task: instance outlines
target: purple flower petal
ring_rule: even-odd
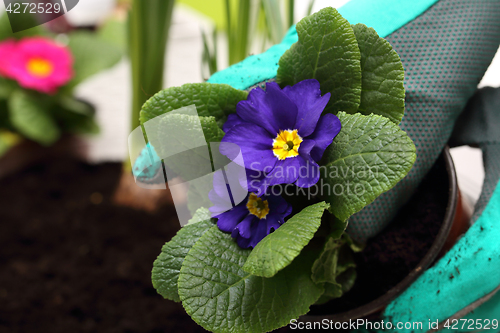
[[[209,209],[210,212],[212,217],[216,218],[221,214],[228,211],[233,208],[233,206],[229,198],[230,197],[225,198],[219,197],[213,188],[209,193],[208,196],[213,205]]]
[[[258,219],[255,215],[249,214],[248,216],[243,219],[240,223],[235,226],[233,233],[237,231],[240,236],[247,239],[251,237],[252,235],[252,230],[251,232],[252,226],[253,224],[258,223]],[[247,211],[248,213],[248,210],[245,205],[244,207]]]
[[[260,241],[266,237],[268,233],[267,230],[267,224],[265,220],[260,220],[256,222],[254,228],[253,226],[251,241],[249,245],[254,248]]]
[[[244,162],[246,168],[260,171],[271,170],[274,166],[277,160],[272,150],[272,139],[268,133],[263,128],[253,124],[246,125],[237,125],[231,128],[226,134],[222,140],[223,143],[232,143],[238,146],[241,150]],[[236,158],[239,153],[232,145],[220,144],[220,153],[224,155],[230,159],[241,165]]]
[[[266,180],[267,180],[270,186],[281,184],[291,184],[295,182],[298,177],[298,173],[300,165],[299,159],[303,159],[300,155],[292,158],[288,158],[284,160],[278,160],[274,167],[273,171],[266,176]]]
[[[337,136],[341,129],[341,123],[338,117],[332,114],[325,114],[319,121],[315,131],[308,139],[313,139],[316,143],[315,147],[311,151],[311,156],[316,162],[320,161],[326,148],[332,143],[333,139]]]
[[[312,134],[324,109],[329,102],[331,94],[328,93],[321,97],[320,83],[314,79],[310,79],[299,82],[293,86],[288,86],[283,89],[283,92],[296,104],[298,111],[294,129],[298,129],[298,133],[303,137],[306,137]]]
[[[299,176],[295,184],[297,186],[303,188],[308,188],[314,185],[319,181],[320,175],[320,170],[318,164],[314,162],[311,158],[307,159],[300,159],[301,164],[300,169]]]
[[[270,216],[265,220],[266,224],[266,229],[267,227],[266,234],[272,233],[271,232],[276,230],[281,226],[282,222],[285,222],[279,219],[279,216],[273,215],[271,216]]]
[[[248,211],[244,205],[235,207],[229,211],[219,215],[218,218],[217,225],[220,230],[226,232],[232,232],[241,221],[248,215]]]
[[[259,88],[255,88],[250,92],[247,100],[238,103],[236,109],[238,115],[245,121],[256,124],[262,127],[274,138],[280,130],[293,129],[297,116],[297,107],[283,91],[279,87],[276,82],[266,83],[266,92]]]
[[[248,239],[238,236],[237,236],[236,240],[239,247],[245,249],[245,248],[249,248],[252,241],[252,239]],[[234,238],[235,238],[235,236],[231,236]]]
[[[249,123],[245,121],[240,117],[236,114],[230,114],[227,119],[223,126],[223,130],[224,132],[228,132],[231,128],[237,125],[244,125]]]
[[[264,200],[268,200],[270,211],[269,216],[276,215],[277,215],[281,216],[281,220],[284,221],[284,218],[291,214],[292,208],[291,204],[290,204],[284,199],[280,196],[274,195],[270,195],[263,197]]]
[[[247,174],[248,186],[248,191],[256,194],[260,197],[261,195],[265,193],[269,185],[264,181],[266,177],[266,174],[262,171],[253,170],[249,169],[246,169]]]
[[[222,170],[217,170],[213,175],[213,189],[215,192],[218,197],[231,201],[229,194],[230,189],[224,177]]]

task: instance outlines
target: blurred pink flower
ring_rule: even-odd
[[[10,60],[15,53],[16,44],[15,40],[11,39],[10,39],[0,42],[0,76],[11,78],[11,76],[9,73],[10,64]]]
[[[20,86],[28,89],[32,89],[49,94],[55,94],[58,88],[69,82],[73,76],[73,58],[70,52],[67,48],[58,45],[49,39],[37,37],[23,39],[17,42],[8,41],[1,44],[6,44],[3,52],[8,54],[0,63],[0,74],[16,80]],[[2,46],[0,43],[0,59],[2,55]]]

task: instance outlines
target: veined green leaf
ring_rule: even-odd
[[[247,98],[248,93],[240,90],[235,89],[228,85],[222,84],[198,83],[196,84],[186,84],[180,87],[173,87],[162,91],[155,95],[144,104],[141,112],[140,119],[142,124],[158,116],[177,109],[191,105],[195,105],[199,116],[214,116],[220,128],[225,122],[228,115],[235,112],[237,103]]]
[[[326,168],[322,174],[323,190],[326,199],[331,205],[331,210],[335,216],[344,221],[367,205],[374,201],[380,194],[389,190],[408,174],[416,159],[416,148],[412,141],[405,132],[387,118],[376,115],[365,116],[360,114],[350,115],[340,111],[338,115],[342,125],[342,129],[323,156],[322,163]]]
[[[193,215],[192,220],[191,218],[188,222],[188,225],[197,223],[202,222],[208,220],[212,218],[211,212],[207,208],[203,207],[197,209]]]
[[[404,114],[405,104],[404,71],[402,63],[398,55],[387,41],[379,36],[373,28],[369,28],[363,24],[357,24],[353,26],[353,30],[356,36],[361,54],[362,83],[361,102],[358,111],[364,115],[377,114],[388,118],[396,124],[400,123]]]
[[[299,41],[283,54],[279,62],[279,67],[277,75],[277,81],[281,86],[292,85],[306,79],[317,79],[321,86],[321,90],[323,94],[331,92],[330,102],[324,111],[336,114],[338,111],[356,112],[360,104],[361,92],[361,77],[360,52],[354,32],[350,24],[334,8],[326,8],[301,20],[296,27]]]
[[[321,304],[331,299],[340,297],[353,287],[356,277],[356,266],[349,241],[350,237],[344,233],[341,238],[337,237],[338,233],[334,232],[327,239],[320,255],[313,264],[311,278],[316,283],[324,283],[325,291],[318,304]]]
[[[321,219],[325,209],[328,209],[329,205],[323,202],[309,206],[295,215],[275,231],[267,236],[261,241],[257,245],[252,251],[243,267],[245,271],[257,276],[268,277],[272,277],[282,269],[290,264],[300,253],[305,246],[310,242],[321,223]]]
[[[243,266],[252,250],[246,249],[241,249],[232,238],[230,234],[223,233],[217,227],[213,227],[200,238],[189,252],[183,263],[178,282],[180,298],[187,313],[199,324],[206,329],[215,332],[267,332],[286,325],[292,320],[308,312],[310,305],[314,304],[323,292],[323,286],[314,284],[310,277],[310,269],[312,261],[306,253],[300,256],[289,266],[271,278],[258,277],[244,271]]]
[[[168,242],[163,247],[161,253],[155,261],[152,273],[152,279],[153,285],[157,292],[165,298],[178,302],[180,301],[179,297],[177,284],[180,270],[185,257],[191,248],[204,233],[215,225],[210,219],[205,221],[193,224],[189,224],[179,230],[177,234]]]
[[[320,256],[314,263],[312,269],[312,280],[316,283],[325,283],[323,282],[335,283],[335,279],[337,274],[337,264],[338,260],[339,250],[343,243],[338,239],[333,238],[335,237],[329,237]]]

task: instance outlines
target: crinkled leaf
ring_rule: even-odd
[[[172,151],[172,146],[174,145],[186,148],[183,150],[179,149],[179,151],[187,151],[192,150],[193,142],[184,142],[185,136],[178,137],[174,134],[178,132],[177,128],[181,128],[186,131],[190,131],[193,136],[193,140],[199,139],[194,136],[199,136],[203,135],[207,144],[214,142],[220,142],[224,136],[224,132],[220,128],[217,123],[215,117],[184,115],[186,114],[172,114],[167,117],[162,118],[157,128],[157,136],[155,142],[160,143],[154,147],[161,156],[169,155]],[[148,131],[147,134],[153,140],[152,134]],[[202,132],[199,130],[201,125]]]
[[[282,269],[290,264],[300,253],[305,246],[310,242],[321,223],[321,219],[325,209],[328,209],[329,205],[323,202],[309,206],[295,215],[275,231],[267,236],[261,241],[257,245],[252,251],[243,267],[244,270],[255,275],[265,277],[272,277]]]
[[[202,222],[208,220],[212,218],[211,212],[207,208],[203,207],[202,207],[198,209],[197,209],[194,214],[192,218],[188,221],[188,225],[197,223]]]
[[[342,273],[337,277],[337,281],[342,287],[342,293],[345,293],[349,291],[354,285],[357,277],[357,273],[355,267],[351,267]]]
[[[213,222],[209,219],[202,222],[187,225],[179,230],[177,234],[168,242],[163,247],[161,253],[155,261],[152,273],[152,279],[153,285],[157,292],[165,298],[178,302],[180,301],[177,284],[181,267],[185,257],[191,248],[201,236],[213,226]]]
[[[221,127],[225,122],[229,114],[236,112],[236,107],[237,103],[247,98],[248,93],[234,88],[228,85],[222,84],[198,83],[194,84],[186,84],[180,87],[174,87],[161,91],[155,95],[145,103],[141,111],[140,117],[141,125],[149,120],[166,113],[177,109],[191,105],[195,105],[199,116],[212,116],[216,118],[217,124]]]
[[[412,141],[405,132],[387,118],[376,115],[365,116],[360,114],[350,115],[340,111],[338,115],[342,125],[341,130],[323,156],[322,164],[326,166],[325,172],[321,173],[325,187],[323,192],[327,201],[331,203],[331,210],[335,216],[344,221],[367,205],[374,201],[379,195],[389,190],[408,174],[416,159],[416,148]]]
[[[232,238],[230,234],[223,233],[215,226],[203,235],[187,255],[182,266],[179,278],[179,294],[186,312],[199,324],[207,330],[219,332],[268,332],[288,324],[290,320],[296,318],[308,312],[310,305],[314,304],[323,292],[323,287],[312,282],[310,275],[311,260],[306,252],[300,256],[290,265],[271,278],[258,277],[244,271],[243,266],[252,250],[246,249],[241,249]]]
[[[28,138],[44,145],[52,145],[60,136],[60,131],[52,115],[49,110],[50,105],[36,97],[39,95],[34,95],[21,90],[17,90],[11,96],[8,104],[11,124],[15,127],[15,129]]]
[[[325,283],[324,288],[325,286],[325,291],[323,295],[322,296],[324,302],[326,296],[326,300],[330,300],[332,299],[341,297],[343,293],[342,286],[341,284],[334,282],[336,283]]]
[[[82,31],[74,32],[69,35],[69,43],[68,45],[74,58],[74,71],[75,75],[66,88],[71,89],[89,77],[113,66],[119,62],[124,53],[121,48],[97,36],[95,33]]]
[[[346,232],[344,235],[343,233],[343,238],[346,243],[350,248],[353,252],[357,253],[363,251],[365,247],[365,244],[362,244],[358,243],[351,238]]]
[[[340,239],[341,237],[344,233],[348,225],[348,221],[342,221],[337,218],[333,215],[330,221],[330,232],[329,237],[331,237],[335,239]]]
[[[323,282],[335,283],[336,279],[338,258],[339,254],[339,250],[342,245],[341,241],[333,237],[329,237],[326,242],[324,247],[318,259],[317,258],[312,267],[312,280],[316,283],[325,283]]]
[[[324,283],[325,292],[315,304],[320,305],[318,304],[323,304],[333,299],[340,297],[347,292],[353,287],[356,280],[357,274],[355,268],[349,268],[348,270],[341,274],[337,277],[337,281],[334,283]]]
[[[346,238],[347,234],[343,234],[342,238],[337,237],[335,231],[327,240],[321,253],[312,266],[312,273],[311,278],[316,283],[324,283],[325,291],[318,304],[322,304],[330,299],[341,297],[346,292],[351,289],[354,284],[356,276],[356,266],[349,242],[350,238]]]
[[[360,61],[361,57],[359,47],[351,25],[334,8],[326,8],[301,20],[296,27],[299,40],[288,50],[284,53],[279,62],[279,67],[277,75],[277,82],[282,86],[291,85],[306,79],[317,79],[321,86],[321,90],[323,94],[330,92],[331,96],[330,101],[325,110],[336,114],[339,111],[356,112],[360,104],[361,92],[361,70]]]
[[[194,116],[182,114],[172,114],[161,119],[158,128],[157,140],[153,140],[154,136],[149,131],[147,136],[155,142],[159,142],[160,146],[156,145],[155,148],[160,156],[170,156],[172,151],[171,147],[184,147],[181,152],[172,156],[163,159],[169,179],[176,177],[180,177],[186,182],[202,177],[215,171],[212,162],[212,154],[210,146],[199,146],[195,148],[191,148],[193,145],[184,141],[185,135],[180,135],[180,138],[175,135],[180,129],[191,132],[194,141],[196,136],[204,136],[205,140],[208,144],[221,141],[224,133],[218,126],[214,117]],[[188,208],[192,213],[200,207],[209,207],[212,205],[208,198],[208,193],[212,186],[212,182],[195,182],[190,184],[188,192]]]
[[[395,123],[399,124],[403,118],[405,106],[404,71],[402,63],[398,55],[393,49],[389,42],[379,36],[373,28],[369,28],[363,24],[355,24],[353,29],[356,36],[361,54],[362,83],[361,100],[358,111],[364,115],[377,114],[388,118]]]

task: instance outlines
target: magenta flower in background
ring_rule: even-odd
[[[50,94],[55,94],[60,87],[68,83],[73,78],[73,58],[69,50],[65,47],[59,45],[49,39],[37,37],[23,39],[17,42],[10,40],[0,43],[0,75],[16,80],[19,84],[23,88],[36,90],[43,93]]]
[[[321,115],[330,98],[330,93],[321,96],[320,85],[316,79],[310,79],[282,89],[274,82],[266,84],[266,90],[259,88],[254,89],[250,92],[247,100],[238,103],[235,114],[230,115],[223,128],[226,134],[222,141],[236,144],[240,147],[246,169],[258,170],[265,174],[258,193],[265,193],[267,187],[280,184],[294,184],[300,187],[307,188],[317,183],[319,179],[319,167],[317,163],[322,157],[325,150],[332,142],[341,129],[340,120],[333,114]],[[233,159],[236,152],[221,144],[221,153]]]
[[[4,41],[0,43],[0,76],[11,78],[10,73],[9,75],[10,62],[9,62],[11,57],[15,55],[16,41],[12,39],[9,39]]]

